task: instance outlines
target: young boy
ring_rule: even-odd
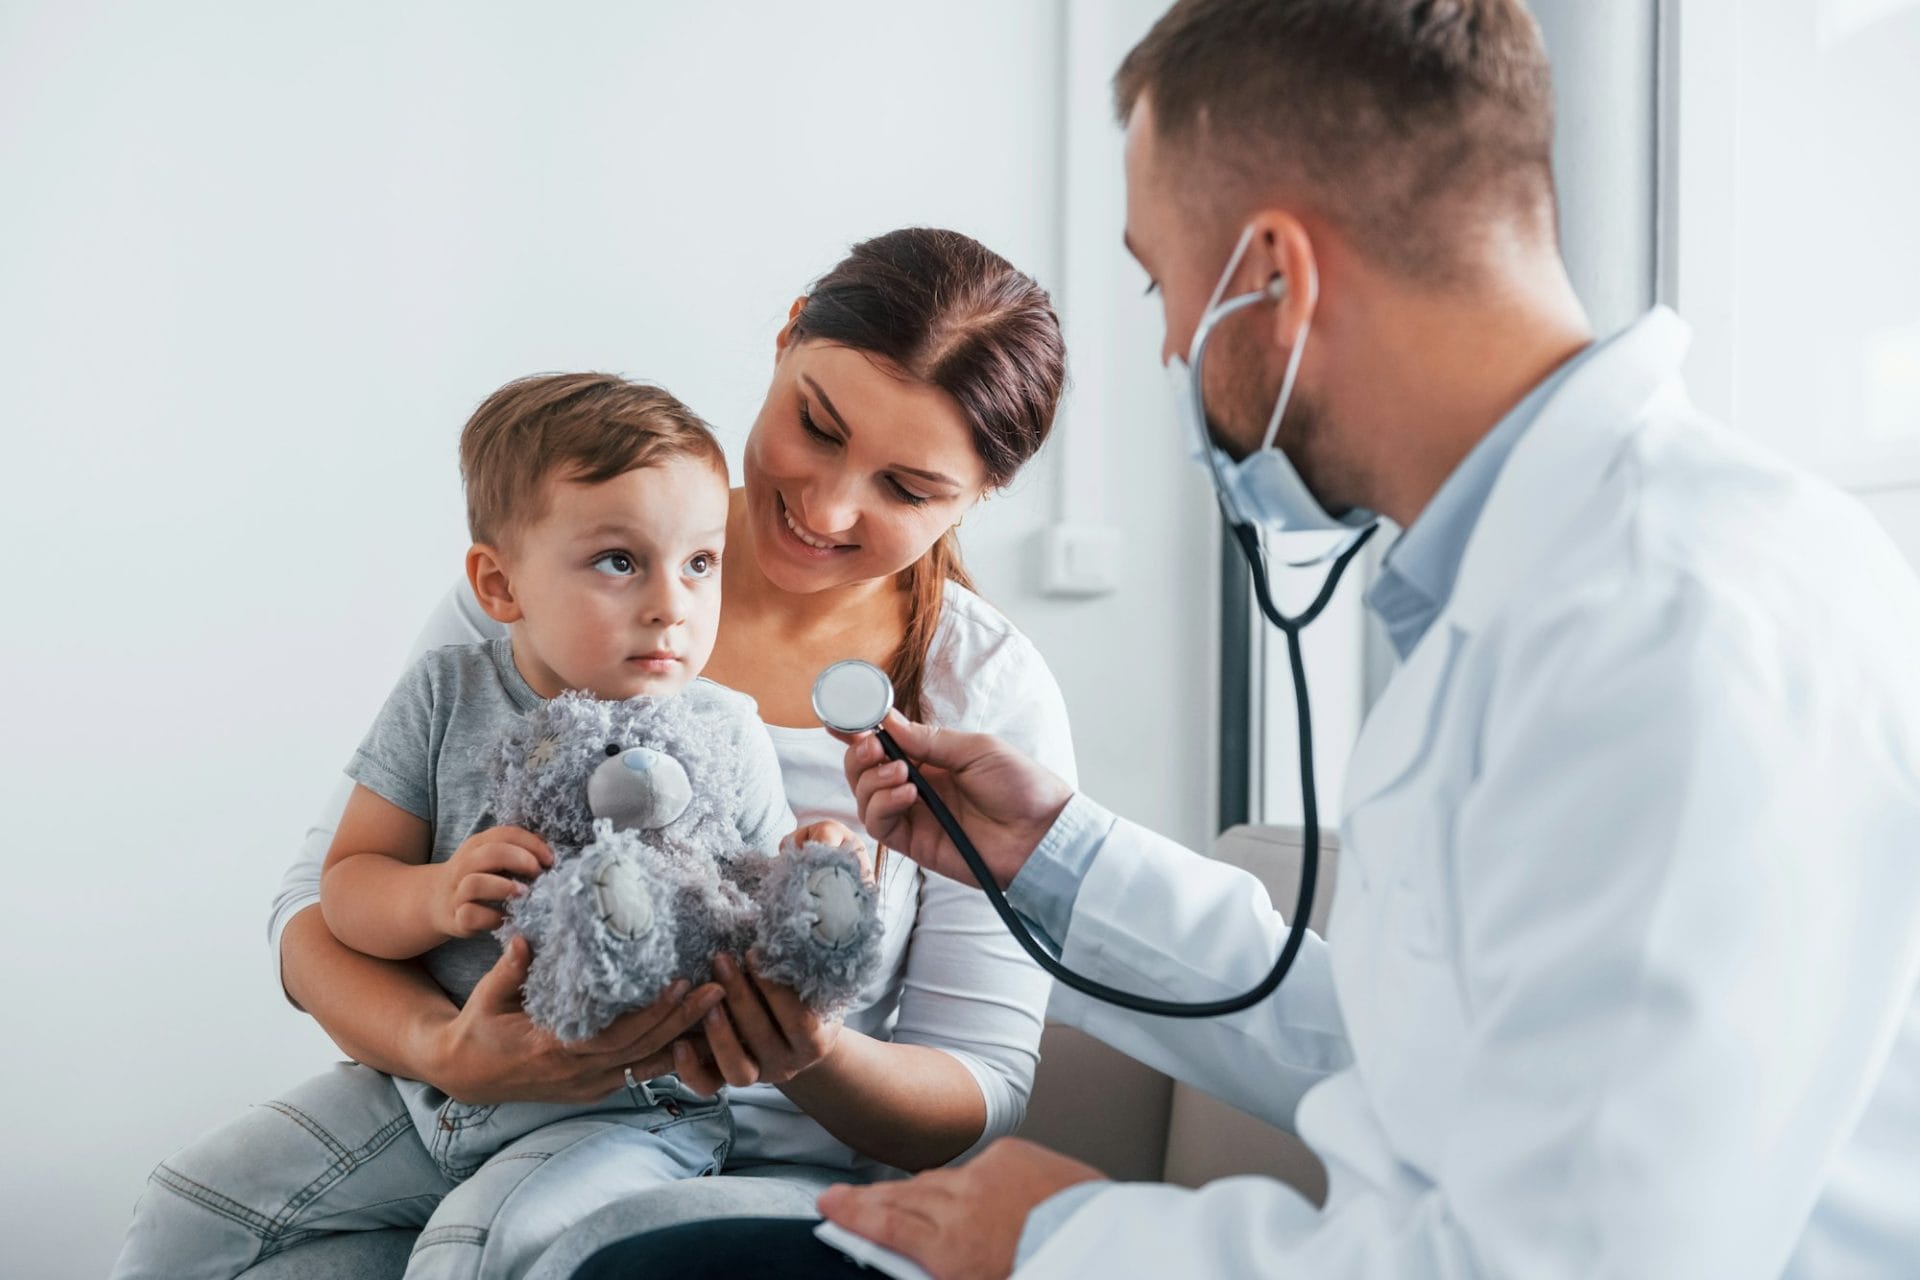
[[[730,709],[738,753],[759,783],[737,817],[742,844],[774,854],[793,826],[773,745],[748,698],[698,678],[716,638],[728,491],[725,458],[707,426],[666,392],[599,373],[522,378],[493,393],[466,425],[460,448],[473,544],[465,565],[477,600],[511,634],[493,642],[431,650],[403,677],[346,770],[357,783],[325,863],[321,910],[339,940],[374,957],[416,958],[457,1003],[496,962],[505,903],[552,862],[552,853],[530,832],[489,823],[481,752],[508,720],[570,688],[617,700],[644,694],[711,699]],[[717,1172],[733,1138],[724,1098],[701,1098],[670,1076],[628,1084],[592,1104],[461,1104],[428,1085],[345,1063],[161,1164],[140,1203],[114,1276],[233,1277],[267,1256],[321,1233],[424,1224],[407,1277],[505,1277],[520,1275],[568,1224],[651,1183]],[[857,844],[839,824],[818,823],[795,837]]]

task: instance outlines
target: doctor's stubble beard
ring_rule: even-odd
[[[1234,342],[1237,333],[1230,329],[1213,338],[1206,353],[1207,381],[1207,427],[1216,442],[1226,441],[1228,455],[1239,461],[1261,445],[1284,381],[1289,350]],[[1283,450],[1307,487],[1329,512],[1367,505],[1357,495],[1352,469],[1330,455],[1329,424],[1314,396],[1297,380],[1273,444]],[[1258,374],[1249,378],[1244,371],[1258,369]]]

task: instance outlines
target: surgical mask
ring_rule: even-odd
[[[1303,322],[1292,348],[1279,395],[1261,446],[1236,463],[1211,440],[1207,430],[1202,378],[1205,349],[1214,329],[1224,318],[1261,302],[1279,300],[1285,296],[1285,281],[1278,277],[1264,289],[1221,299],[1250,242],[1254,229],[1250,224],[1243,232],[1194,333],[1186,361],[1176,357],[1167,366],[1177,408],[1187,434],[1189,457],[1209,470],[1219,503],[1229,523],[1286,532],[1352,530],[1374,524],[1375,514],[1356,507],[1336,517],[1325,510],[1275,441],[1286,409],[1291,400],[1310,325],[1310,317]]]

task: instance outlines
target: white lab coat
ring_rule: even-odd
[[[1130,1015],[1057,988],[1052,1014],[1267,1120],[1296,1127],[1330,1169],[1324,1211],[1267,1178],[1228,1178],[1198,1191],[1138,1183],[1100,1191],[1064,1222],[1019,1277],[1730,1277],[1920,1274],[1920,595],[1910,570],[1856,503],[1762,455],[1691,409],[1678,378],[1687,330],[1672,313],[1656,310],[1570,376],[1513,452],[1472,535],[1453,596],[1370,715],[1351,766],[1330,946],[1313,941],[1275,1000],[1229,1019],[1191,1023]],[[1274,957],[1284,926],[1254,879],[1121,821],[1081,884],[1064,949],[1066,963],[1104,982],[1181,999],[1214,998],[1252,985]]]

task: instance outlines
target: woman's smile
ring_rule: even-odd
[[[798,522],[778,491],[774,494],[777,522],[785,536],[781,542],[790,552],[810,561],[833,557],[856,550],[856,546],[836,543],[810,532]]]

